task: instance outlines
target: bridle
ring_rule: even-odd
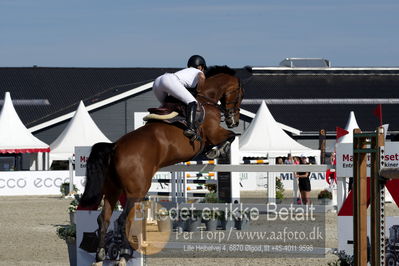
[[[202,94],[200,93],[197,94],[196,97],[201,99],[201,103],[204,105],[211,105],[218,108],[224,115],[224,117],[232,121],[233,124],[235,124],[234,118],[237,113],[239,113],[240,109],[240,104],[244,96],[244,91],[241,85],[240,80],[239,82],[239,86],[236,88],[232,90],[225,93],[223,97],[226,98],[230,95],[234,93],[238,92],[234,100],[229,102],[224,102],[222,106],[222,104],[218,104],[218,101]],[[232,105],[232,107],[228,106]]]
[[[224,105],[226,107],[221,106],[221,108],[226,118],[232,120],[232,123],[235,124],[234,118],[237,113],[239,113],[240,109],[240,104],[244,96],[244,92],[241,86],[241,84],[239,84],[239,86],[237,88],[226,93],[224,97],[227,98],[228,95],[235,93],[238,91],[239,91],[236,96],[234,100],[229,102],[225,102]],[[232,105],[233,106],[229,108],[230,105]]]

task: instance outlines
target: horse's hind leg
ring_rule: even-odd
[[[127,219],[129,215],[131,209],[136,205],[134,204],[142,201],[142,199],[127,198],[127,200],[122,213],[119,217],[118,220],[118,229],[122,239],[120,247],[120,260],[118,264],[116,265],[126,265],[126,262],[131,258],[132,254],[132,249],[126,236],[125,228],[126,228]]]
[[[102,262],[106,257],[106,249],[105,244],[106,240],[105,238],[110,222],[111,217],[116,204],[121,194],[121,189],[117,188],[110,180],[105,183],[104,203],[102,211],[100,215],[98,216],[97,221],[99,228],[99,242],[96,254],[96,262]],[[95,265],[100,265],[99,263]]]

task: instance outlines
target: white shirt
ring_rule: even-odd
[[[190,67],[191,68],[186,68],[174,73],[178,78],[181,83],[182,83],[184,87],[189,88],[194,88],[196,87],[198,83],[199,76],[198,74],[202,71],[196,68]]]

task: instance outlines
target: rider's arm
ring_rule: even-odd
[[[198,73],[198,80],[197,87],[197,91],[201,91],[205,83],[205,76],[203,72],[199,72],[201,73]]]

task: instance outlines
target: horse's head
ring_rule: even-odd
[[[230,128],[235,127],[239,125],[240,107],[244,94],[243,88],[241,86],[239,79],[235,78],[236,80],[229,85],[226,90],[223,96],[220,100],[224,111],[226,125]]]
[[[243,88],[241,87],[240,80],[235,76],[235,71],[226,66],[217,66],[209,68],[206,74],[207,78],[213,83],[213,86],[206,86],[209,90],[208,97],[212,96],[216,102],[220,101],[222,110],[223,110],[225,118],[225,122],[228,127],[231,128],[238,126],[239,122],[240,111],[240,107],[244,94]]]

